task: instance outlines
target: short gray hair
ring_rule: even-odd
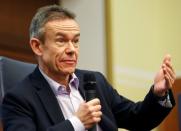
[[[49,6],[45,6],[38,9],[31,22],[29,30],[30,35],[30,39],[34,37],[42,41],[44,41],[44,28],[43,28],[46,23],[53,20],[60,19],[64,20],[65,19],[75,19],[76,15],[71,12],[66,9],[61,7],[58,5],[47,5]]]

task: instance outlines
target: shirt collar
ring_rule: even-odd
[[[58,91],[58,94],[64,94],[68,93],[69,94],[71,90],[71,88],[76,88],[74,89],[78,90],[79,84],[79,80],[77,76],[76,76],[74,72],[71,76],[70,82],[69,80],[69,85],[68,90],[64,90],[66,89],[65,86],[60,84],[51,78],[42,71],[44,70],[41,70],[40,66],[39,69],[44,78],[45,78],[56,95]]]

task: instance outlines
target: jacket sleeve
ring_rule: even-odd
[[[100,81],[105,81],[100,84],[101,86],[102,84],[101,89],[106,97],[106,100],[116,120],[117,125],[120,129],[121,128],[127,129],[133,131],[147,131],[152,129],[159,125],[163,120],[169,113],[173,107],[174,107],[175,103],[171,90],[169,90],[169,94],[172,105],[173,105],[172,108],[168,108],[163,106],[159,104],[159,98],[153,94],[152,90],[151,89],[145,97],[143,101],[135,102],[132,101],[119,94],[107,81],[102,75],[102,78],[100,77],[98,78],[103,80]]]

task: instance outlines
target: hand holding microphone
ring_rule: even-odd
[[[86,103],[85,102],[80,104],[79,108],[75,115],[77,116],[84,125],[86,129],[90,129],[94,125],[100,121],[101,119],[102,112],[100,110],[101,108],[99,99],[95,98],[97,99],[94,99]],[[93,131],[97,131],[95,130],[90,130]]]
[[[96,131],[96,123],[98,123],[101,119],[102,114],[101,109],[100,101],[97,97],[96,99],[96,80],[94,75],[92,74],[85,74],[84,77],[84,85],[86,101],[88,102],[81,103],[78,110],[75,114],[81,121],[84,124],[85,128],[89,130],[90,131]]]

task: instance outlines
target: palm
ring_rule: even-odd
[[[154,93],[159,96],[161,96],[165,95],[169,88],[171,88],[175,80],[175,73],[173,68],[171,64],[171,59],[170,55],[166,55],[164,58],[161,68],[157,74],[156,75],[154,81]]]
[[[160,69],[160,70],[156,75],[154,81],[154,91],[158,94],[162,94],[163,91],[164,93],[167,89],[166,81],[164,75],[164,73],[162,69]]]

